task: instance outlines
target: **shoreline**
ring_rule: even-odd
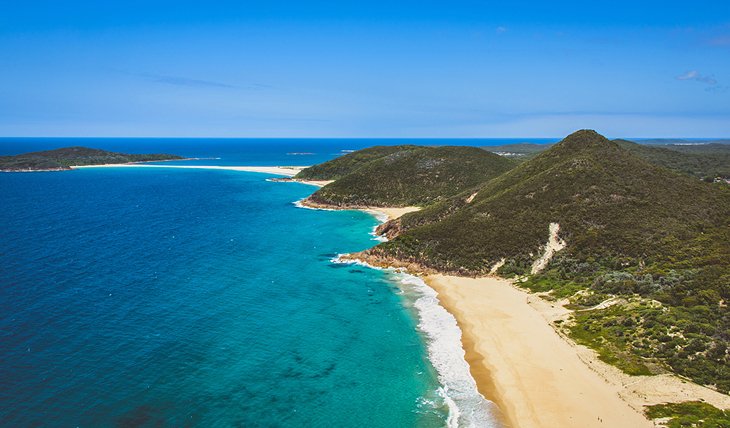
[[[659,422],[648,419],[644,413],[647,405],[692,401],[702,401],[721,409],[730,409],[730,396],[670,373],[645,376],[632,376],[602,361],[594,350],[574,342],[558,325],[567,320],[572,312],[559,302],[552,302],[518,287],[510,280],[492,276],[474,278],[438,272],[415,263],[401,262],[361,253],[353,253],[340,258],[373,267],[404,272],[423,280],[425,285],[436,292],[439,304],[455,318],[461,333],[461,342],[470,371],[480,393],[499,408],[496,419],[508,428],[597,427],[629,426],[634,427],[657,427]]]
[[[104,168],[171,168],[194,169],[223,170],[263,173],[287,177],[280,179],[274,179],[271,181],[290,182],[296,182],[315,186],[322,187],[332,182],[327,180],[307,180],[293,179],[294,176],[308,166],[246,166],[204,165],[161,165],[141,163],[129,163],[125,164],[114,164],[92,165],[70,166],[69,169]],[[189,160],[194,160],[197,158],[192,158]]]
[[[646,406],[693,401],[705,402],[719,409],[730,410],[730,396],[698,384],[669,372],[656,375],[632,376],[600,360],[597,352],[575,342],[558,326],[568,320],[573,311],[565,308],[561,302],[552,302],[517,286],[510,280],[494,276],[470,277],[436,271],[418,263],[379,257],[365,251],[341,256],[345,260],[357,261],[371,267],[401,271],[420,278],[437,293],[438,303],[455,318],[462,333],[462,344],[470,371],[481,394],[499,408],[498,420],[508,428],[596,427],[619,426],[656,427],[661,421],[648,419],[645,415]]]
[[[471,278],[433,272],[406,265],[397,267],[389,263],[377,263],[372,267],[392,268],[422,280],[425,286],[436,293],[437,304],[453,316],[461,334],[460,341],[471,378],[475,381],[478,393],[499,408],[493,415],[501,425],[507,427],[610,427],[614,426],[655,427],[655,423],[643,415],[644,406],[669,402],[703,400],[719,408],[730,409],[730,397],[670,374],[651,376],[629,376],[614,367],[600,361],[593,350],[575,343],[555,326],[554,321],[566,319],[571,312],[556,302],[549,302],[512,284],[510,280],[494,277]],[[292,177],[305,167],[281,167],[120,164],[84,166],[71,168],[117,167],[140,167],[214,169],[253,172]],[[380,222],[396,219],[406,213],[416,211],[419,207],[388,208],[380,207],[343,207],[318,204],[305,199],[295,203],[302,208],[328,210],[360,210],[372,215]],[[321,187],[330,181],[313,181],[284,178],[269,181],[296,182]],[[372,266],[369,261],[360,259],[356,253],[341,259]]]
[[[507,428],[506,419],[502,410],[497,404],[482,393],[474,376],[462,343],[462,330],[455,316],[439,301],[437,292],[419,275],[411,273],[404,269],[385,266],[376,266],[360,259],[349,257],[345,254],[340,254],[330,262],[360,265],[371,269],[385,271],[390,274],[390,281],[394,282],[410,305],[416,319],[418,332],[424,342],[427,353],[426,358],[436,372],[439,383],[437,394],[445,401],[441,403],[449,409],[446,421],[447,428],[456,428],[460,426],[494,428]]]
[[[408,213],[418,211],[422,208],[416,206],[398,207],[388,207],[366,206],[343,206],[324,204],[311,201],[309,198],[305,198],[305,199],[298,201],[298,205],[304,208],[319,210],[357,210],[369,213],[370,214],[383,223],[390,220],[394,220]],[[316,182],[300,181],[296,181],[317,185]],[[332,181],[328,181],[327,184]]]
[[[594,350],[577,344],[553,323],[558,320],[565,321],[572,312],[557,302],[550,302],[513,284],[511,280],[494,276],[473,278],[437,272],[413,263],[396,263],[392,260],[362,259],[362,254],[340,255],[340,260],[358,263],[374,268],[394,270],[421,280],[425,287],[435,292],[438,305],[454,318],[460,331],[463,356],[479,394],[498,408],[491,416],[504,428],[602,427],[657,427],[659,422],[647,418],[644,413],[646,406],[671,402],[702,401],[722,409],[730,409],[730,396],[691,382],[670,373],[650,376],[631,376],[600,360]],[[305,199],[296,203],[303,208],[329,210],[359,210],[370,213],[380,221],[392,220],[421,208],[345,207],[321,204]]]
[[[424,281],[437,292],[440,303],[455,317],[462,332],[462,342],[471,371],[481,393],[499,407],[503,414],[507,427],[654,427],[653,423],[619,397],[617,388],[601,379],[582,362],[572,348],[527,302],[528,294],[512,286],[509,281],[495,277],[469,278],[437,274],[424,276]]]
[[[618,389],[601,379],[580,360],[566,338],[559,335],[545,318],[527,303],[530,294],[515,287],[507,280],[495,277],[473,278],[442,274],[409,263],[395,264],[380,260],[361,259],[361,254],[341,255],[341,260],[363,264],[374,268],[398,271],[422,281],[423,285],[435,293],[436,305],[444,309],[456,322],[463,359],[468,368],[468,375],[474,382],[477,394],[497,408],[490,412],[491,420],[504,428],[602,427],[627,426],[639,428],[656,426],[640,410],[632,407],[618,395]],[[305,208],[326,210],[357,209],[370,213],[380,220],[377,212],[382,208],[360,207],[342,207],[313,203],[305,199],[298,203]],[[471,283],[469,292],[460,295],[458,287],[463,281]],[[538,342],[529,339],[535,333],[544,339]],[[418,327],[432,342],[432,334]],[[563,381],[573,371],[571,384]],[[490,290],[484,287],[494,284],[499,287]],[[484,294],[478,291],[498,291]],[[554,356],[557,349],[560,357]],[[585,402],[594,402],[589,407]]]

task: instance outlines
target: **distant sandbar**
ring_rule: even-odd
[[[161,165],[137,163],[130,163],[128,164],[115,164],[95,165],[71,166],[72,169],[93,168],[118,168],[122,167],[141,168],[171,168],[200,169],[226,170],[265,173],[293,177],[307,166],[234,166],[212,165]]]

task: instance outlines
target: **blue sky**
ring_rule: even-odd
[[[608,2],[360,1],[163,2],[159,1],[75,2],[0,1],[0,136],[438,137],[560,137],[580,128],[592,128],[612,137],[730,137],[730,2],[616,1]]]

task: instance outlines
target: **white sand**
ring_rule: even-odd
[[[294,181],[319,187],[322,187],[335,181],[333,180],[302,180],[296,179]]]
[[[421,209],[421,207],[411,206],[406,207],[394,208],[372,207],[361,209],[364,211],[369,212],[377,217],[387,217],[387,220],[391,220],[396,219],[408,213],[417,211]]]
[[[98,168],[102,167],[113,168],[127,167],[132,168],[174,168],[197,169],[204,169],[227,170],[264,173],[287,176],[291,177],[295,175],[303,169],[308,168],[303,166],[233,166],[203,165],[157,165],[142,163],[131,163],[129,164],[115,164],[99,165],[77,166],[72,166],[71,169],[90,168]]]

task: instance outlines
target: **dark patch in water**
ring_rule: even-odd
[[[319,374],[315,377],[323,378],[328,376],[333,372],[336,367],[336,363],[332,362]]]
[[[160,410],[150,405],[140,405],[124,415],[118,418],[116,426],[120,428],[152,427],[162,427],[165,425],[165,421],[161,414]]]
[[[282,372],[281,376],[284,378],[301,378],[303,374],[301,371],[296,369],[292,367],[288,367],[287,369]]]
[[[348,268],[349,270],[350,266],[351,265],[340,263],[332,263],[327,265],[328,267],[336,269]]]
[[[359,269],[351,269],[350,272],[353,273],[360,273],[360,274],[364,273],[364,271]]]
[[[319,254],[318,257],[322,258],[326,258],[329,259],[339,256],[338,255],[337,253],[321,253],[323,254]]]

